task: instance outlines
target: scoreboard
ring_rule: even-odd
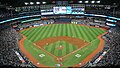
[[[53,5],[41,5],[40,10],[41,8],[41,15],[52,15],[55,14],[53,15],[60,14],[84,14],[85,10],[85,5],[83,4],[74,4],[60,5],[55,5],[51,4]]]
[[[72,12],[72,8],[69,6],[66,7],[64,6],[60,7],[53,7],[53,10],[54,14],[71,14]]]

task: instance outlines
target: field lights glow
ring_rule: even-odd
[[[88,1],[85,1],[85,3],[88,3]]]
[[[98,3],[100,3],[100,1],[95,2]]]
[[[78,1],[78,3],[82,3],[82,1]]]
[[[30,3],[25,2],[25,5],[28,5]]]
[[[95,1],[91,1],[91,3],[95,3]]]
[[[42,4],[46,4],[46,2],[42,2]]]
[[[32,5],[35,3],[31,2],[29,3]]]
[[[40,4],[40,2],[36,2],[36,4]]]

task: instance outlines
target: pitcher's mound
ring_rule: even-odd
[[[56,48],[59,50],[61,50],[65,47],[61,45],[58,47]]]

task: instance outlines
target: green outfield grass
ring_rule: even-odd
[[[86,26],[81,26],[74,24],[52,24],[50,25],[37,27],[35,28],[30,28],[29,30],[25,30],[21,31],[21,34],[25,35],[27,38],[24,42],[24,46],[26,49],[26,50],[30,52],[30,54],[34,56],[39,62],[39,63],[43,64],[47,66],[55,66],[56,62],[57,63],[52,56],[49,55],[45,52],[41,50],[33,45],[33,42],[36,42],[46,38],[61,36],[66,36],[78,38],[86,41],[92,44],[89,44],[91,45],[85,47],[78,51],[73,54],[72,54],[65,59],[64,62],[62,62],[65,67],[71,66],[77,64],[85,58],[90,54],[97,48],[100,41],[99,40],[97,37],[98,35],[102,34],[107,31],[97,28],[93,28]],[[59,46],[60,43],[58,42],[55,43],[51,43],[48,48],[48,46],[46,46],[44,47],[46,51],[51,52],[55,55],[58,56],[63,56],[67,54],[72,51],[76,50],[77,48],[78,47],[67,42],[61,42],[65,44],[63,50],[57,50],[56,47]],[[79,54],[82,56],[79,58],[74,55]],[[41,58],[42,57],[39,57],[40,54],[44,54],[45,56]],[[70,45],[68,46],[65,45]]]
[[[54,61],[54,58],[48,54],[38,48],[34,46],[32,42],[27,39],[24,41],[24,47],[25,47],[27,51],[29,51],[31,55],[35,57],[41,64],[44,64],[48,66],[53,66],[57,63]],[[38,55],[43,54],[45,55],[45,57],[41,57]]]
[[[63,63],[63,67],[73,66],[74,64],[78,64],[79,63],[84,59],[90,54],[97,48],[100,41],[98,40],[100,39],[97,39],[93,41],[93,43],[92,41],[90,45],[85,47],[73,54],[66,58]],[[82,56],[79,58],[78,58],[74,55],[79,54]]]

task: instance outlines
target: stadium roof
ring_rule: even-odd
[[[120,0],[0,0],[0,4],[2,4],[12,6],[24,6],[26,1],[27,3],[33,2],[34,5],[36,2],[40,2],[41,5],[43,3],[41,2],[46,2],[46,4],[51,4],[55,1],[68,1],[70,3],[78,3],[83,2],[81,3],[85,3],[85,1],[88,1],[89,4],[93,2],[90,1],[101,1],[100,2],[100,4],[107,5],[113,5],[111,4],[116,3],[118,6],[120,4]],[[93,3],[96,4],[94,2]],[[31,3],[31,4],[32,4],[33,3]],[[79,1],[80,1],[80,2],[79,2]]]

